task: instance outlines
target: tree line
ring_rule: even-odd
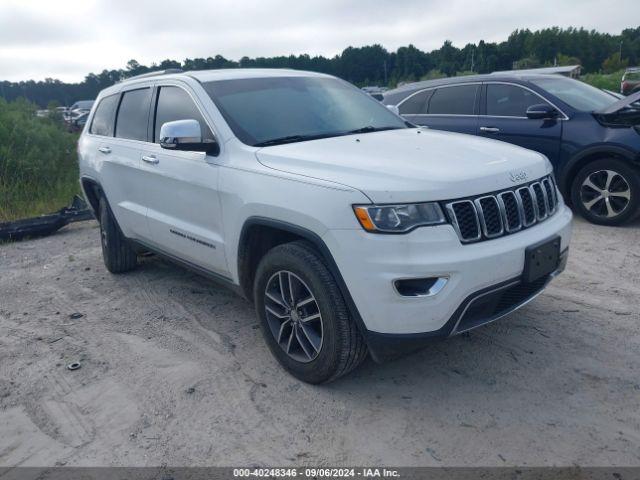
[[[492,71],[558,65],[581,64],[585,73],[611,73],[627,66],[640,64],[640,27],[625,29],[618,35],[571,27],[565,29],[554,27],[533,31],[526,29],[512,31],[506,41],[490,43],[482,40],[476,44],[470,43],[459,49],[448,40],[438,49],[426,53],[413,45],[398,48],[394,53],[377,44],[360,47],[349,47],[333,57],[298,55],[250,58],[246,56],[237,61],[218,55],[213,57],[186,59],[182,62],[169,59],[147,66],[131,59],[123,69],[90,73],[80,83],[68,83],[48,78],[43,81],[0,82],[0,96],[10,101],[21,96],[43,107],[52,101],[66,106],[77,100],[95,98],[100,90],[128,77],[153,71],[171,68],[194,70],[229,68],[290,68],[321,72],[337,76],[360,86],[369,85],[394,86],[398,83],[438,77],[474,73],[488,73]]]

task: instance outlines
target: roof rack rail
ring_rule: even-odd
[[[171,69],[159,70],[155,71],[146,73],[123,79],[122,81],[128,81],[130,80],[144,78],[157,76],[178,73],[183,73],[183,70],[179,68],[169,68]]]

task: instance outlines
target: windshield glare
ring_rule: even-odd
[[[294,136],[318,138],[342,135],[350,131],[370,127],[370,131],[382,129],[407,128],[404,122],[380,103],[346,82],[334,78],[301,76],[289,77],[252,78],[214,81],[202,84],[219,109],[236,136],[245,144],[253,145]]]
[[[577,110],[590,112],[603,109],[615,102],[616,100],[613,96],[599,89],[580,81],[558,76],[550,76],[546,78],[533,79],[531,82],[550,93]]]

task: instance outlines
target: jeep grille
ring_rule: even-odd
[[[543,221],[555,213],[558,207],[558,200],[557,191],[553,179],[550,175],[526,185],[505,190],[490,194],[447,202],[445,205],[448,217],[462,242],[468,243],[500,237],[532,226]]]

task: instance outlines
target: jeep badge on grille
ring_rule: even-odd
[[[514,172],[510,172],[509,175],[510,178],[513,183],[519,182],[528,180],[527,179],[527,175],[526,171],[522,170],[523,171]]]

